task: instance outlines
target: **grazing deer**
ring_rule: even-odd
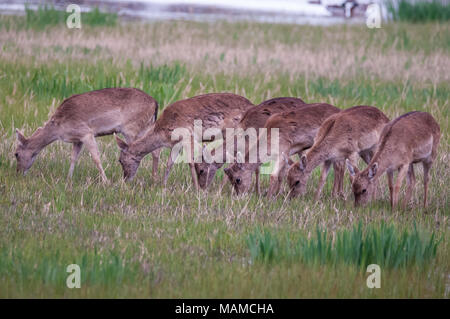
[[[238,124],[236,128],[239,128],[245,131],[249,128],[253,128],[257,130],[264,127],[264,125],[269,117],[274,114],[306,105],[304,101],[298,98],[284,97],[278,97],[265,101],[258,105],[251,108],[245,112],[242,119]],[[221,168],[224,164],[223,162],[216,162],[208,163],[202,158],[201,163],[195,163],[195,168],[200,188],[205,189],[210,185],[215,175],[217,170]],[[259,191],[259,175],[257,170],[256,175],[256,190]],[[226,145],[225,140],[222,146],[224,160],[226,157]],[[234,149],[236,152],[236,143]],[[225,177],[224,182],[228,179]],[[245,145],[248,149],[248,144]]]
[[[16,129],[18,144],[15,154],[17,161],[17,171],[25,174],[32,165],[37,156],[42,149],[54,141],[59,140],[73,144],[71,160],[68,177],[72,177],[73,171],[83,146],[87,148],[100,173],[103,182],[107,182],[107,178],[102,167],[98,147],[94,137],[118,133],[122,133],[129,144],[136,139],[156,120],[158,108],[157,102],[143,91],[132,88],[107,88],[71,96],[62,103],[44,126],[37,129],[30,138],[25,138],[21,132]],[[159,152],[153,154],[153,175],[156,176],[159,156]]]
[[[427,194],[429,179],[429,171],[437,154],[437,149],[440,139],[440,127],[433,117],[428,113],[415,111],[403,115],[395,119],[387,124],[382,132],[377,150],[367,168],[360,172],[351,162],[347,161],[347,166],[353,180],[352,187],[355,199],[355,206],[366,204],[369,200],[370,196],[374,191],[377,180],[385,171],[387,175],[390,194],[390,203],[392,208],[396,207],[398,200],[400,187],[406,175],[408,188],[404,200],[404,208],[408,205],[416,181],[413,164],[422,162],[424,174],[424,208],[427,204]],[[398,174],[395,186],[393,184],[394,170],[398,170]]]
[[[358,154],[362,157],[365,162],[369,163],[372,157],[383,128],[389,120],[381,111],[374,107],[368,106],[357,106],[344,110],[328,118],[321,126],[316,138],[313,146],[301,157],[300,161],[294,164],[289,168],[288,175],[288,182],[290,189],[290,197],[293,198],[306,192],[306,183],[314,168],[323,163],[323,167],[315,197],[316,201],[319,197],[325,183],[331,164],[338,162],[340,166],[344,169],[344,160],[349,157],[352,163],[356,164]]]
[[[299,153],[313,145],[315,135],[323,121],[330,116],[341,111],[337,107],[327,104],[318,103],[316,104],[309,104],[303,107],[293,110],[275,114],[268,119],[264,127],[267,129],[267,149],[271,156],[276,158],[274,166],[274,170],[271,175],[268,196],[274,196],[278,194],[289,156]],[[249,151],[245,157],[245,163],[235,163],[231,167],[224,169],[237,194],[248,192],[250,188],[252,173],[260,167],[261,163],[261,148],[262,136],[260,135],[257,145],[250,146],[254,148],[259,147],[259,151],[256,164],[247,162],[249,158]],[[279,128],[278,151],[277,155],[275,152],[276,146],[272,150],[271,140],[271,132],[273,128]]]
[[[118,145],[121,149],[120,161],[124,172],[124,178],[128,180],[132,179],[136,172],[140,162],[145,155],[162,147],[167,147],[171,149],[181,140],[172,138],[172,133],[175,129],[182,128],[189,130],[192,137],[194,134],[194,120],[201,120],[203,129],[216,128],[223,130],[228,127],[234,127],[241,120],[242,116],[249,108],[254,106],[250,101],[241,96],[229,93],[211,93],[190,98],[173,103],[165,109],[161,116],[147,133],[133,143],[129,144],[116,137]],[[166,172],[164,178],[164,184],[166,184],[170,170],[179,153],[169,156]],[[194,157],[189,160],[194,187],[198,189],[198,183],[196,177],[194,166]],[[191,142],[203,142],[202,137],[195,141],[193,137]]]

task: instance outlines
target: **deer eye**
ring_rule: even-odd
[[[19,155],[18,153],[17,153],[14,154],[17,159]]]
[[[236,184],[238,184],[238,186],[241,182],[241,179],[240,178],[236,178],[235,182],[236,180]]]
[[[198,172],[201,174],[205,173],[204,172],[204,170],[202,169]]]
[[[298,186],[300,183],[300,182],[298,179],[294,184],[294,186]]]
[[[364,194],[365,194],[367,190],[365,189],[363,189],[361,193]]]

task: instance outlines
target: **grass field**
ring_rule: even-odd
[[[62,24],[40,27],[26,27],[26,17],[0,17],[0,297],[92,297],[281,298],[317,297],[382,298],[448,298],[450,283],[449,215],[450,143],[449,129],[450,89],[450,24],[385,24],[382,29],[371,30],[363,26],[342,26],[324,27],[217,22],[209,24],[189,22],[119,23],[109,26],[85,26],[80,30],[69,30]],[[315,171],[306,196],[290,201],[283,197],[273,201],[255,195],[235,197],[228,186],[221,193],[218,189],[223,173],[219,172],[209,192],[194,192],[186,165],[175,165],[166,189],[151,177],[151,158],[144,159],[134,181],[128,184],[123,183],[117,147],[112,137],[99,138],[103,165],[111,184],[103,185],[87,152],[83,152],[71,182],[66,182],[71,146],[63,143],[52,144],[41,153],[26,177],[17,175],[15,169],[15,127],[21,128],[27,136],[44,123],[65,97],[90,90],[116,86],[139,87],[158,100],[161,109],[176,100],[204,93],[228,91],[243,95],[255,103],[277,96],[297,96],[309,102],[328,102],[342,108],[362,104],[378,106],[391,118],[412,110],[429,111],[440,123],[442,136],[437,159],[432,170],[429,207],[423,210],[422,168],[417,169],[418,180],[412,207],[390,211],[386,179],[382,178],[380,198],[365,209],[354,210],[347,175],[345,182],[346,200],[331,198],[332,176],[328,178],[321,200],[317,202],[312,199],[319,172]],[[381,266],[381,289],[367,289],[365,266],[373,263]],[[74,263],[81,265],[81,289],[68,289],[66,267]],[[269,180],[265,175],[263,182],[266,188]]]

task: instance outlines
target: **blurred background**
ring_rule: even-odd
[[[395,19],[399,8],[405,13],[412,6],[418,3],[448,4],[448,0],[278,0],[249,0],[245,1],[235,0],[103,0],[50,0],[46,1],[40,0],[0,0],[0,11],[4,14],[24,14],[26,7],[34,10],[41,6],[46,5],[59,9],[63,9],[69,4],[79,4],[84,11],[88,11],[97,6],[102,10],[117,14],[122,17],[130,19],[144,19],[151,20],[172,19],[204,21],[211,21],[219,19],[234,20],[251,20],[261,22],[311,24],[326,24],[347,22],[364,22],[367,8],[370,4],[379,4],[383,19]],[[434,8],[430,7],[428,12],[421,13],[424,17],[417,16],[412,18],[419,19],[432,19],[433,14],[444,17],[445,12],[439,12],[439,5]]]

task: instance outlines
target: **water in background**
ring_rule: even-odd
[[[49,5],[64,10],[67,5],[72,3],[79,4],[83,11],[88,11],[94,7],[99,7],[103,10],[115,12],[125,19],[160,20],[183,20],[206,21],[227,20],[231,21],[248,20],[273,23],[313,24],[326,25],[341,23],[364,23],[364,11],[367,4],[379,0],[356,0],[358,4],[353,18],[347,20],[344,16],[344,4],[347,0],[321,0],[321,4],[313,0],[103,0],[51,0],[47,1],[39,0],[0,0],[0,14],[23,14],[26,6],[34,10],[41,5]]]

